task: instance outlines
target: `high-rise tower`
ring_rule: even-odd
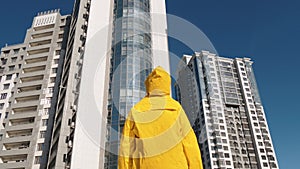
[[[219,168],[254,169],[277,169],[278,165],[266,119],[265,113],[260,98],[252,66],[252,61],[248,58],[237,58],[233,59],[229,58],[221,57],[203,50],[201,53],[196,53],[192,56],[184,56],[183,61],[179,66],[177,83],[176,88],[177,96],[188,116],[198,138],[201,150],[202,158],[205,169]]]
[[[166,70],[170,71],[167,37],[167,27],[165,1],[159,0],[76,0],[73,11],[68,44],[63,72],[62,81],[57,111],[48,163],[49,168],[62,168],[66,167],[77,168],[89,168],[93,169],[104,168],[117,168],[118,144],[124,121],[128,112],[132,106],[145,96],[144,80],[153,67],[160,65]]]
[[[0,67],[1,91],[0,106],[2,117],[1,116],[0,147],[0,168],[37,169],[46,164],[43,154],[48,154],[49,148],[49,144],[52,128],[53,118],[57,102],[58,88],[60,81],[61,71],[66,44],[66,34],[68,33],[69,21],[70,16],[61,16],[59,10],[53,10],[40,13],[34,19],[31,28],[27,32],[24,43],[5,47],[1,51],[1,69]]]

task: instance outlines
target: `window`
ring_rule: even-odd
[[[7,118],[9,113],[10,112],[5,112],[5,118]]]
[[[225,154],[225,158],[229,158],[230,157],[229,153],[225,153],[224,156]]]
[[[46,99],[41,99],[40,102],[41,105],[47,104],[51,104],[51,98],[44,98]]]
[[[46,132],[47,131],[40,131],[40,138],[45,138]]]
[[[60,50],[56,50],[55,53],[55,55],[60,55]]]
[[[38,143],[37,147],[37,151],[42,151],[44,147],[44,144],[42,143]]]
[[[34,162],[34,164],[40,164],[41,158],[41,156],[36,156]]]
[[[45,116],[46,115],[50,114],[49,113],[49,109],[47,108],[48,109],[44,109]]]
[[[13,57],[12,59],[11,57],[11,62],[13,63],[17,61],[17,57]]]
[[[2,59],[2,64],[5,65],[7,63],[7,59]]]
[[[50,79],[50,83],[55,83],[55,77],[51,77]]]
[[[18,54],[19,53],[19,49],[14,49],[14,54]]]
[[[47,126],[48,124],[48,119],[42,119],[42,126]]]
[[[3,90],[9,89],[10,84],[4,84],[3,86]]]
[[[58,64],[59,63],[59,59],[54,59],[54,64]]]
[[[4,103],[0,103],[0,109],[1,111],[4,107]],[[0,117],[1,117],[1,116],[0,115]]]
[[[9,66],[9,71],[13,71],[15,68],[14,64],[13,66]]]
[[[57,73],[57,68],[53,68],[52,71],[52,73]]]
[[[12,79],[12,75],[10,74],[11,75],[6,75],[6,80],[11,80]]]
[[[3,93],[0,95],[0,99],[6,99],[7,97],[7,93]]]

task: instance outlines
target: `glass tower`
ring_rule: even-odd
[[[150,73],[153,66],[151,33],[151,23],[150,4],[149,0],[116,0],[114,3],[114,7],[112,41],[112,51],[110,75],[108,111],[107,126],[109,133],[107,137],[106,150],[111,153],[106,153],[106,163],[105,167],[110,168],[117,168],[119,136],[122,130],[127,114],[133,106],[135,104],[145,96],[145,89],[144,82],[148,74]]]

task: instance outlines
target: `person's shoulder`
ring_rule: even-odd
[[[149,98],[145,97],[142,99],[132,107],[133,110],[138,111],[145,111],[143,110],[148,108],[147,104],[148,106],[148,99]]]
[[[171,97],[169,95],[168,99],[170,104],[171,104],[175,107],[174,108],[178,109],[182,108],[181,104],[177,101]]]

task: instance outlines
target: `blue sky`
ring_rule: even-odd
[[[298,50],[300,45],[300,1],[294,0],[267,0],[263,1],[259,0],[246,1],[236,0],[229,0],[225,1],[215,0],[206,1],[194,0],[182,1],[184,0],[167,0],[167,9],[168,13],[181,17],[191,22],[204,32],[221,56],[238,56],[242,57],[246,56],[251,57],[254,62],[254,68],[261,96],[265,109],[280,168],[285,169],[294,169],[299,168],[298,162],[300,155],[300,136],[299,132],[300,126],[298,119],[300,119],[299,97],[300,93],[300,65],[300,58]],[[1,22],[0,29],[0,47],[9,44],[22,43],[26,32],[26,28],[30,27],[34,15],[38,12],[50,9],[60,8],[62,14],[66,14],[71,13],[73,5],[73,0],[12,0],[2,2],[1,6],[0,15]],[[170,43],[170,51],[181,57],[182,53],[192,54],[192,51],[182,43],[172,40]],[[176,26],[168,29],[176,30]]]

